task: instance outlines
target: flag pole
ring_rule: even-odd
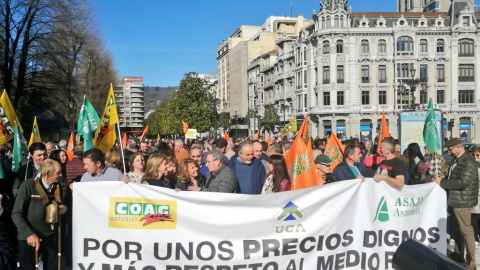
[[[123,145],[121,139],[121,135],[120,130],[118,122],[117,124],[114,125],[116,125],[118,134],[117,137],[120,143],[119,142],[120,146],[121,151],[120,149],[120,151],[123,167],[124,174],[125,173],[127,173],[125,164],[125,160],[123,150]]]

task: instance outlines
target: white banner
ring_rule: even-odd
[[[264,195],[250,195],[176,191],[139,184],[125,184],[116,182],[75,183],[74,190],[73,243],[74,269],[157,270],[218,270],[263,269],[267,270],[358,269],[392,269],[392,259],[395,251],[402,241],[413,238],[446,254],[446,193],[435,183],[404,187],[400,192],[383,182],[367,179],[363,184],[358,180],[343,181],[314,188]]]

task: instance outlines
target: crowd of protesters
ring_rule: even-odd
[[[60,234],[62,251],[62,269],[72,269],[72,193],[75,182],[120,181],[131,184],[143,184],[172,189],[178,192],[216,192],[250,194],[265,194],[288,191],[291,187],[291,179],[284,156],[292,148],[293,139],[275,140],[269,144],[262,140],[253,141],[243,138],[233,141],[227,141],[223,138],[199,140],[163,140],[159,142],[153,140],[138,142],[133,138],[128,140],[122,154],[117,146],[105,153],[94,148],[84,152],[81,143],[74,147],[72,157],[68,160],[65,142],[33,143],[25,154],[23,164],[16,174],[12,172],[12,144],[0,145],[0,159],[4,175],[0,187],[2,214],[0,218],[3,225],[0,229],[0,269],[9,269],[32,269],[38,259],[44,269],[58,269],[55,260],[57,253],[55,248]],[[429,152],[427,148],[422,152],[418,143],[411,143],[401,154],[399,144],[391,138],[384,139],[380,146],[353,138],[343,141],[345,148],[343,161],[332,170],[333,161],[325,153],[328,138],[312,140],[313,156],[318,175],[326,184],[346,180],[372,178],[377,181],[384,181],[395,188],[400,189],[407,185],[435,182],[449,191],[449,212],[452,216],[450,224],[452,236],[458,246],[452,258],[465,263],[463,248],[467,250],[466,264],[470,264],[475,258],[475,242],[479,242],[480,205],[478,205],[479,164],[480,160],[480,149],[475,149],[472,155],[466,154],[461,141],[457,137],[446,142],[447,152],[443,155]],[[47,215],[46,207],[52,203],[60,204],[61,225],[45,225],[45,218],[37,215]],[[5,245],[9,239],[13,246]]]

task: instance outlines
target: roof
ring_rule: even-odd
[[[381,16],[384,18],[390,18],[394,17],[395,18],[400,18],[403,14],[403,17],[408,18],[422,18],[422,16],[426,18],[438,18],[439,16],[444,17],[449,17],[448,13],[442,12],[355,12],[351,14],[355,18],[361,18],[364,16],[367,18],[378,18]]]

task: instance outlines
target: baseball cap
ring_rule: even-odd
[[[449,140],[444,144],[444,147],[448,148],[458,145],[463,144],[462,140],[458,138],[453,138]]]
[[[318,155],[315,159],[315,164],[320,164],[329,165],[334,162],[329,158],[329,157],[324,154],[320,154],[322,155]]]

